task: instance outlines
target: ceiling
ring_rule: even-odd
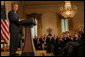
[[[23,6],[25,7],[29,7],[30,6],[31,7],[42,6],[45,5],[43,6],[50,5],[57,5],[57,6],[61,4],[64,4],[65,1],[20,1]],[[82,2],[84,5],[84,1],[71,1],[71,3],[78,5],[82,5]]]
[[[36,4],[58,4],[66,2],[64,1],[20,1],[23,3],[29,5],[34,4],[38,5]],[[81,1],[70,1],[73,3],[79,3],[83,1]]]

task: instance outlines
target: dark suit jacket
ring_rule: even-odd
[[[49,38],[46,39],[46,44],[47,46],[51,46],[51,39]]]
[[[52,46],[55,46],[56,44],[56,39],[52,38],[51,41]]]
[[[8,29],[10,29],[10,33],[19,33],[20,31],[20,23],[19,18],[17,14],[18,13],[13,12],[15,11],[10,11],[8,14],[8,16],[10,24],[10,28]]]

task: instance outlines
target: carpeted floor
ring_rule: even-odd
[[[51,53],[46,53],[46,51],[40,50],[39,51],[35,51],[35,56],[53,56],[53,54]],[[9,52],[5,51],[7,52],[1,52],[1,56],[9,56]],[[18,54],[21,54],[21,51],[17,51]]]

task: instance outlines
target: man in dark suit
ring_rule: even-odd
[[[52,52],[55,53],[55,46],[57,45],[56,42],[56,37],[54,37],[56,36],[52,37],[51,42]]]
[[[40,50],[40,42],[39,37],[36,37],[32,40],[34,40],[35,49],[38,50]]]
[[[8,16],[10,24],[10,29],[9,27],[10,31],[10,56],[14,56],[19,55],[16,53],[18,46],[19,41],[18,43],[19,39],[20,27],[20,22],[19,17],[17,13],[18,8],[18,4],[14,4],[12,5],[12,9],[8,14]]]
[[[51,53],[51,42],[52,36],[50,35],[49,34],[46,40],[47,49],[47,53]]]

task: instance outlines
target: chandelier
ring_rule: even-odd
[[[70,18],[74,17],[75,14],[77,10],[77,8],[74,4],[73,6],[70,1],[65,1],[65,2],[64,6],[60,7],[58,11],[60,15],[64,17],[65,18]]]

